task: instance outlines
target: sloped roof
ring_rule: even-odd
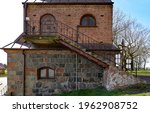
[[[53,3],[88,3],[86,2],[93,3],[108,3],[113,1],[110,0],[45,0],[45,1]],[[43,1],[44,0],[42,0],[42,1]]]
[[[32,3],[41,3],[43,1],[43,3],[52,4],[112,4],[114,3],[110,0],[40,0],[41,2],[40,2],[36,0]],[[27,1],[31,3],[33,2]]]

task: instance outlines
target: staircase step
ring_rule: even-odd
[[[85,52],[88,54],[92,55],[92,52]]]
[[[86,49],[82,49],[82,51],[86,52]]]
[[[97,58],[98,58],[98,55],[94,54],[93,56]]]

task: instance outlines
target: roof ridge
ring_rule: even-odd
[[[112,0],[40,0],[41,2],[43,2],[46,3],[44,2],[51,3],[112,3]],[[35,0],[33,1],[35,2],[39,2],[40,1],[39,0]],[[30,2],[30,0],[27,0],[27,2]]]

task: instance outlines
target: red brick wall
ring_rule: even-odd
[[[30,16],[30,21],[38,21],[38,25],[35,26],[38,27],[39,27],[40,23],[40,17],[44,15],[45,14],[51,14],[58,20],[76,29],[80,22],[81,17],[86,14],[92,14],[96,19],[96,27],[79,27],[79,31],[80,31],[95,39],[100,42],[102,41],[105,43],[112,43],[112,6],[110,5],[52,5],[28,4],[28,10],[27,8],[28,16],[29,18]]]

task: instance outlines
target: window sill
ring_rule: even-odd
[[[50,80],[55,81],[56,80],[54,76],[53,78],[40,78],[36,79],[39,80],[44,81],[42,80],[46,81],[44,80]]]
[[[54,79],[56,78],[39,78],[39,80],[45,80]]]
[[[89,28],[95,28],[99,26],[84,26],[80,25],[77,27]]]

